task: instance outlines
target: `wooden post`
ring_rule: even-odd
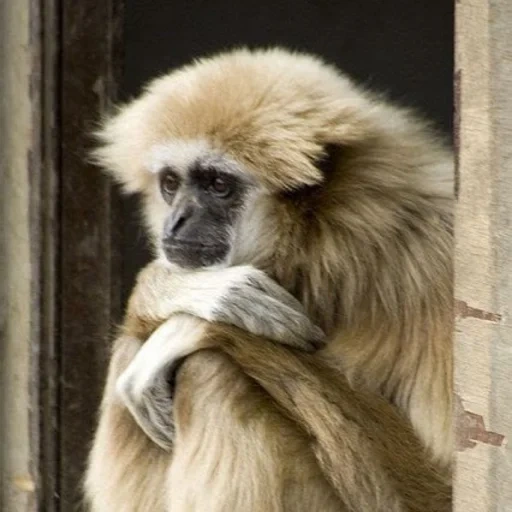
[[[36,511],[40,494],[39,462],[39,367],[38,360],[41,325],[39,307],[41,294],[40,277],[40,259],[42,244],[40,226],[42,221],[41,206],[41,96],[39,86],[41,73],[40,14],[38,1],[20,0],[15,2],[0,2],[0,326],[0,511]]]
[[[117,209],[111,183],[86,161],[86,150],[91,144],[91,131],[100,114],[109,106],[115,91],[120,60],[119,47],[122,0],[26,0],[0,1],[0,511],[11,512],[68,512],[80,509],[83,472],[95,423],[109,352],[109,334],[120,313],[120,274],[115,216]]]
[[[457,424],[455,507],[456,512],[479,512],[512,510],[512,366],[512,13],[512,2],[508,0],[458,0],[456,7],[456,138],[458,148],[458,197],[456,209],[456,278],[455,295],[457,316],[455,342],[455,413]]]
[[[63,512],[78,510],[83,499],[82,485],[85,466],[96,422],[110,351],[110,339],[120,315],[120,270],[117,210],[117,198],[112,183],[103,173],[88,162],[88,152],[92,145],[92,132],[101,115],[111,106],[118,80],[120,30],[122,25],[121,0],[60,0],[61,12],[60,93],[60,246],[58,266],[60,279],[59,330],[59,439],[58,446],[59,482],[59,510]]]

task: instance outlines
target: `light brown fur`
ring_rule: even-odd
[[[91,458],[87,487],[94,511],[114,510],[139,511],[298,511],[334,511],[449,512],[451,504],[448,474],[432,462],[407,422],[384,400],[373,394],[353,389],[342,374],[329,363],[321,353],[304,355],[230,326],[210,324],[196,318],[184,317],[185,329],[194,329],[197,323],[206,325],[196,353],[185,360],[177,376],[174,413],[177,430],[172,456],[149,441],[123,406],[117,400],[113,385],[143,343],[131,335],[127,322],[114,350],[100,424]],[[166,317],[146,317],[146,310],[158,310],[158,297],[169,293],[166,287],[166,269],[147,267],[132,297],[127,314],[129,318],[145,318],[141,324],[131,323],[144,340]]]
[[[155,177],[146,168],[149,148],[170,140],[200,141],[241,163],[268,191],[246,221],[251,229],[239,239],[232,263],[254,263],[302,301],[311,318],[327,332],[328,344],[320,356],[289,358],[287,350],[240,333],[226,333],[213,326],[207,328],[224,354],[199,353],[189,358],[180,371],[175,411],[178,432],[175,456],[183,475],[194,474],[193,468],[219,445],[219,464],[212,473],[234,489],[265,489],[265,474],[283,489],[279,450],[286,450],[289,437],[297,440],[305,475],[312,475],[323,495],[332,497],[333,510],[342,510],[340,498],[347,510],[447,510],[446,490],[423,460],[406,427],[380,400],[367,392],[380,394],[403,411],[439,466],[445,470],[451,461],[452,312],[451,155],[424,124],[406,112],[355,88],[346,78],[313,58],[275,50],[260,52],[241,51],[202,61],[155,81],[142,96],[107,122],[101,134],[104,143],[95,156],[130,191],[144,192],[146,219],[156,246],[163,217],[156,199]],[[115,508],[95,507],[99,510],[129,510],[126,504],[162,499],[162,472],[169,455],[150,445],[119,404],[112,403],[107,385],[101,421],[88,478],[88,490],[99,504],[105,495],[118,500]],[[237,476],[228,462],[242,445],[247,452],[243,459],[255,472]],[[240,419],[241,410],[250,414],[253,401],[267,413],[244,424]],[[244,510],[280,510],[264,501],[263,491]],[[103,457],[114,486],[106,490],[97,471]],[[353,468],[363,463],[363,477],[385,480],[362,486]],[[197,504],[177,510],[234,510]],[[400,450],[400,438],[413,446],[408,459]],[[369,433],[363,423],[371,419],[384,426]],[[352,390],[341,375],[325,364],[341,369],[358,392]],[[223,420],[218,430],[206,418],[211,414]],[[290,379],[273,379],[290,367]],[[315,440],[313,452],[306,451],[311,435]],[[296,381],[291,400],[284,392]],[[132,510],[159,510],[160,504]],[[121,448],[116,436],[131,440]],[[227,378],[237,383],[228,388],[222,384]],[[110,381],[119,374],[112,363]],[[139,337],[147,324],[132,332]],[[414,467],[420,467],[416,488]],[[382,488],[383,498],[376,497],[376,488]],[[117,348],[113,361],[126,349]],[[292,476],[304,486],[301,474]],[[193,475],[183,486],[195,484]],[[237,389],[240,394],[232,397],[229,390]],[[276,424],[284,429],[280,438]]]

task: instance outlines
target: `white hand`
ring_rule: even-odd
[[[172,392],[170,379],[179,360],[200,348],[199,344],[203,335],[205,324],[197,318],[185,315],[175,315],[161,325],[142,346],[137,354],[130,364],[117,380],[116,391],[143,431],[157,444],[167,451],[171,448],[174,434],[174,427],[172,415]]]

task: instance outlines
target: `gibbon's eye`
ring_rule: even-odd
[[[163,194],[168,195],[172,195],[176,192],[180,185],[180,180],[178,176],[174,172],[169,169],[166,169],[161,172],[160,177],[160,188]]]
[[[218,197],[223,198],[227,197],[231,194],[232,190],[231,184],[227,180],[220,176],[217,176],[213,178],[211,183],[208,189]]]

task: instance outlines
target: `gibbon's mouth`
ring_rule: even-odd
[[[172,241],[174,242],[165,243],[163,247],[165,255],[170,262],[183,268],[194,269],[211,266],[220,263],[225,260],[229,252],[229,245],[224,243],[208,244],[197,242]]]
[[[181,247],[202,248],[206,249],[216,247],[222,244],[214,243],[207,243],[189,240],[184,239],[183,241],[178,239],[171,242],[166,242],[164,245],[171,248]]]

